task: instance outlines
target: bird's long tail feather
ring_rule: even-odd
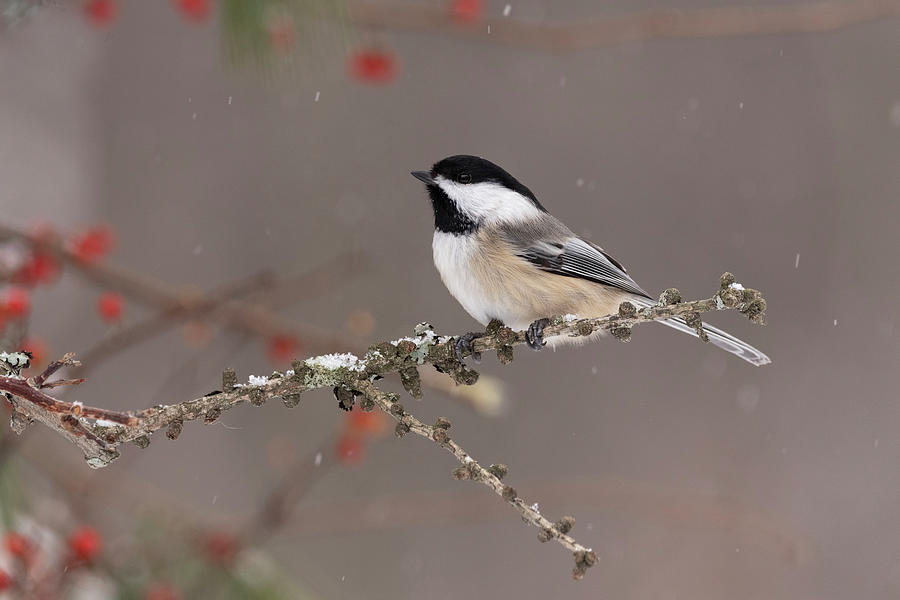
[[[719,329],[704,323],[703,328],[709,338],[709,342],[717,347],[735,355],[756,366],[766,365],[772,362],[768,356],[759,350],[743,341]],[[682,318],[675,317],[659,321],[660,323],[695,337],[699,337],[695,330],[684,322]],[[638,298],[636,303],[641,307],[646,307],[655,304],[652,300]]]

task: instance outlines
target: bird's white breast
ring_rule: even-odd
[[[489,308],[481,285],[476,278],[471,263],[479,241],[473,236],[462,236],[436,231],[433,240],[433,254],[434,262],[443,282],[450,292],[470,315],[485,326],[490,321]]]

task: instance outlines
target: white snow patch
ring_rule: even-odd
[[[579,316],[574,314],[567,314],[563,316],[563,321],[566,323],[571,323],[579,319]]]
[[[508,17],[510,14],[512,9],[511,4],[505,4],[504,8],[502,13],[504,17]]]
[[[425,345],[432,345],[439,340],[438,336],[431,329],[427,329],[422,335],[414,337],[405,336],[391,342],[392,345],[396,346],[403,341],[409,341],[414,343],[418,347]]]
[[[331,370],[342,368],[346,368],[358,371],[362,371],[365,367],[365,363],[361,361],[358,357],[350,353],[328,354],[312,358],[306,360],[305,364],[310,367],[319,367]]]
[[[318,452],[315,457],[314,462],[315,466],[320,466],[322,461],[323,456],[322,452]]]
[[[270,379],[266,376],[249,375],[248,380],[248,385],[253,386],[263,386],[267,384]]]

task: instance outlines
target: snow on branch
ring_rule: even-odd
[[[47,381],[59,368],[77,365],[71,353],[50,364],[42,374],[25,379],[19,372],[29,365],[26,353],[0,353],[0,389],[13,407],[12,428],[18,433],[37,420],[79,446],[90,466],[100,469],[119,457],[119,447],[129,442],[146,449],[153,433],[164,429],[167,438],[174,440],[182,433],[185,422],[200,420],[209,425],[219,419],[223,412],[243,402],[258,406],[277,398],[289,409],[297,406],[304,391],[323,388],[332,389],[340,409],[369,411],[379,409],[395,419],[397,437],[412,433],[432,441],[452,454],[462,465],[451,473],[456,479],[482,482],[516,510],[526,523],[538,528],[540,541],[555,540],[575,556],[574,578],[578,579],[599,560],[594,552],[568,536],[575,520],[567,516],[553,523],[519,497],[515,489],[501,481],[508,470],[503,464],[484,467],[449,436],[450,422],[441,417],[432,425],[426,425],[405,409],[396,394],[384,392],[374,383],[389,374],[399,374],[404,390],[416,399],[423,395],[419,369],[426,364],[460,384],[472,385],[479,377],[457,355],[456,337],[437,336],[431,326],[424,322],[416,327],[414,336],[374,345],[361,357],[349,353],[323,355],[292,363],[293,369],[268,376],[249,376],[246,383],[238,383],[237,373],[230,369],[223,371],[222,390],[176,404],[157,406],[135,412],[120,412],[57,400],[44,391],[59,385],[76,384],[82,380]],[[700,327],[700,314],[717,310],[737,310],[756,323],[763,324],[766,303],[759,291],[743,288],[729,272],[721,276],[719,290],[709,299],[683,302],[677,289],[666,289],[657,305],[639,309],[625,301],[616,314],[587,319],[553,318],[544,331],[544,338],[587,336],[604,329],[623,342],[630,340],[632,326],[678,315]],[[503,364],[513,360],[513,348],[526,343],[525,335],[492,321],[483,337],[475,339],[473,355],[493,349]]]

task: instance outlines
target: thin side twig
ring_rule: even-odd
[[[574,525],[573,517],[564,517],[555,523],[550,521],[537,510],[536,505],[529,506],[511,486],[502,483],[501,479],[506,473],[506,466],[494,465],[492,470],[485,468],[455,441],[449,437],[450,422],[440,417],[434,426],[426,425],[406,410],[392,398],[365,379],[355,384],[355,388],[380,409],[393,417],[397,423],[397,435],[401,437],[407,433],[412,433],[436,443],[454,456],[463,466],[453,472],[455,478],[481,482],[514,508],[525,522],[537,528],[542,533],[538,538],[545,542],[553,539],[574,554],[576,565],[573,570],[573,576],[577,579],[583,578],[587,568],[597,564],[598,556],[592,549],[584,546],[567,534]]]
[[[33,378],[31,384],[39,389],[47,387],[54,387],[50,384],[45,384],[48,378],[54,374],[63,367],[68,366],[80,366],[80,362],[74,359],[74,353],[66,353],[61,359],[53,361],[47,366],[43,372]]]

